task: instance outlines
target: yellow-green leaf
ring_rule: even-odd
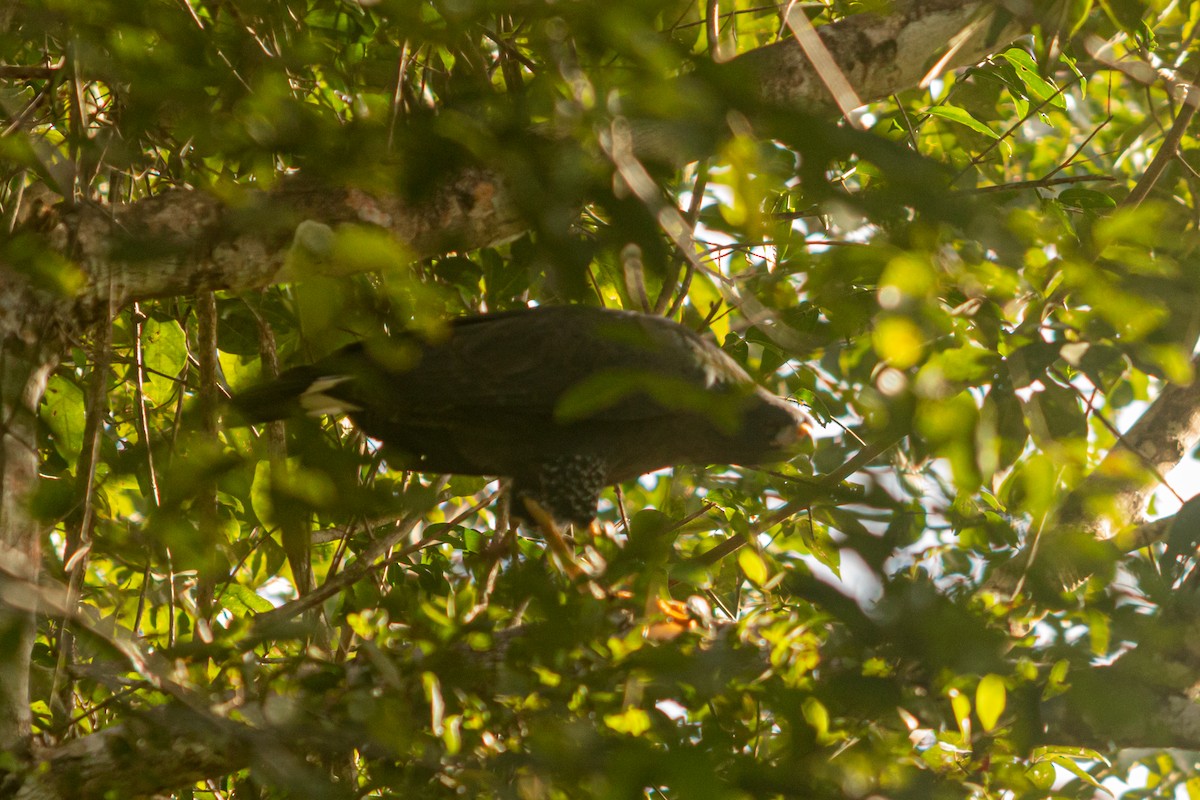
[[[146,370],[144,389],[146,397],[153,406],[160,406],[172,400],[178,388],[178,378],[187,364],[188,352],[185,332],[176,320],[160,321],[150,317],[143,325],[142,332],[143,359]]]
[[[74,384],[60,376],[56,375],[50,378],[44,394],[40,415],[42,420],[51,431],[54,444],[56,448],[68,464],[74,465],[82,449],[86,413],[83,392]]]
[[[976,712],[984,731],[989,732],[994,729],[1006,706],[1006,688],[1004,680],[1001,676],[994,674],[987,674],[979,682],[976,692]]]
[[[889,317],[878,321],[872,336],[873,343],[879,356],[890,365],[898,369],[906,369],[916,364],[921,358],[924,348],[924,337],[919,327],[905,317]]]
[[[650,726],[650,718],[646,711],[638,708],[631,708],[616,714],[609,714],[604,716],[604,722],[612,730],[634,736],[639,736],[648,730]]]
[[[829,713],[825,706],[815,698],[809,697],[804,700],[802,707],[802,712],[805,719],[814,729],[819,740],[823,740],[829,734],[830,720]]]
[[[1014,47],[1001,54],[1002,58],[1009,62],[1033,99],[1039,102],[1047,102],[1052,105],[1061,108],[1065,108],[1065,101],[1054,85],[1039,74],[1039,68],[1029,53],[1022,49]]]
[[[951,689],[949,694],[952,710],[964,743],[969,742],[971,737],[970,701],[967,696],[956,689]]]
[[[219,598],[219,602],[222,607],[236,614],[245,612],[262,613],[272,610],[274,607],[270,602],[247,587],[232,582],[224,588]]]
[[[1071,759],[1065,757],[1056,756],[1048,759],[1052,763],[1072,773],[1081,780],[1099,790],[1104,792],[1110,796],[1114,796],[1111,790],[1104,786],[1093,776],[1077,764]]]
[[[738,564],[742,571],[749,580],[757,586],[761,586],[767,581],[768,573],[766,564],[762,557],[755,550],[748,548],[743,548],[738,555]]]
[[[977,132],[994,139],[999,139],[999,134],[993,131],[962,108],[950,106],[934,106],[925,110],[927,114],[966,126]]]

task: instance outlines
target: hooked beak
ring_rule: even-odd
[[[809,416],[800,411],[797,415],[797,421],[794,426],[781,430],[772,444],[779,449],[789,449],[804,439],[814,440],[815,423]]]

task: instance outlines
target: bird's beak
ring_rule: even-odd
[[[813,421],[805,415],[792,427],[781,430],[772,444],[777,448],[785,450],[790,449],[798,443],[806,439],[814,441],[814,431],[815,427]]]

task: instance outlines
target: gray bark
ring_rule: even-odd
[[[54,363],[53,354],[45,352],[38,344],[9,339],[0,346],[0,750],[19,749],[30,734],[29,671],[35,632],[34,613],[25,606],[8,602],[9,595],[23,591],[23,583],[36,577],[40,555],[41,529],[28,507],[38,476],[37,407]]]

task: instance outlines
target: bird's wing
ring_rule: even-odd
[[[397,416],[412,420],[428,414],[442,420],[493,415],[516,415],[533,418],[580,417],[596,420],[638,420],[661,415],[665,408],[699,406],[734,387],[748,392],[753,385],[748,376],[717,346],[677,324],[659,318],[572,306],[468,318],[451,326],[446,339],[416,345],[409,341],[367,343],[355,357],[369,361],[368,369],[349,369],[358,376],[354,382],[338,385],[347,400],[371,407],[391,407]]]

